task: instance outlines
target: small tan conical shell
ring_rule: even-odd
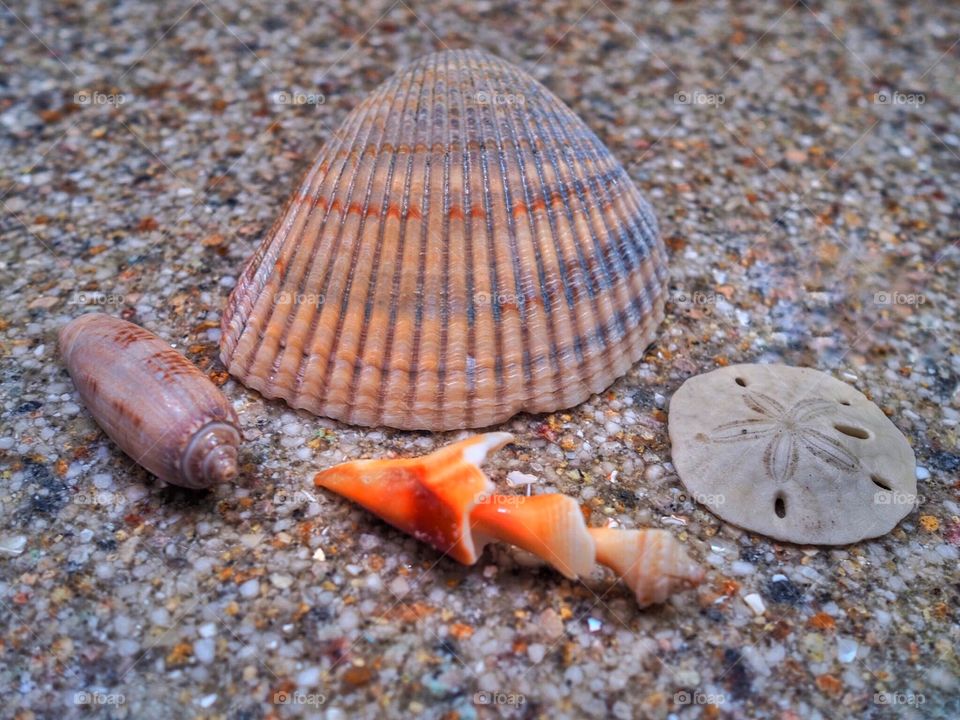
[[[498,58],[477,51],[451,51],[427,56],[397,73],[353,110],[324,148],[242,274],[222,317],[221,357],[231,373],[247,386],[310,412],[360,425],[437,430],[491,426],[521,411],[542,412],[573,406],[607,387],[642,356],[663,316],[666,260],[651,209],[609,150],[568,107],[530,76]]]

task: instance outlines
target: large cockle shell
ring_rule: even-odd
[[[599,563],[612,569],[633,591],[640,607],[665,601],[671,593],[698,585],[704,577],[703,569],[688,558],[681,544],[666,531],[650,529],[629,530],[587,527],[581,510],[573,498],[560,494],[517,496],[493,494],[493,485],[479,467],[488,454],[513,440],[509,433],[491,433],[462,440],[421,458],[350,461],[317,473],[313,483],[356,502],[397,528],[465,564],[476,563],[486,544],[495,541],[508,542],[538,556],[571,580],[588,576]]]
[[[59,333],[59,350],[84,404],[107,435],[132,459],[166,482],[195,489],[230,480],[238,474],[237,449],[241,440],[236,413],[225,397],[201,371],[154,334],[132,323],[100,313],[81,315],[66,325]]]
[[[323,149],[245,269],[227,304],[222,321],[222,360],[232,374],[249,387],[314,413],[360,425],[437,430],[493,425],[521,411],[542,412],[573,406],[608,386],[642,356],[663,316],[666,257],[651,209],[608,149],[559,99],[525,73],[498,58],[476,51],[452,51],[427,56],[399,72],[354,109]]]
[[[914,453],[905,437],[877,406],[856,389],[824,373],[812,369],[773,364],[761,365],[741,364],[726,367],[688,379],[672,397],[669,407],[669,428],[673,460],[680,478],[694,497],[726,521],[777,539],[802,544],[842,545],[886,534],[913,509],[917,499]]]

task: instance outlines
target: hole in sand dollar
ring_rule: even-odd
[[[864,440],[868,439],[870,435],[868,431],[864,429],[844,424],[835,424],[834,427],[837,431],[848,436]]]
[[[838,402],[842,405],[846,406],[850,406],[851,405],[850,401],[846,400],[838,400]]]
[[[780,518],[784,518],[786,515],[786,507],[785,500],[782,494],[778,494],[775,499],[774,508],[775,514]]]
[[[746,387],[747,383],[745,379],[741,377],[736,377],[735,380],[736,384],[742,387]]]
[[[871,481],[878,487],[886,491],[892,491],[893,488],[891,483],[885,479],[875,474],[871,474],[870,477]]]

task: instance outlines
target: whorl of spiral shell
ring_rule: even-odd
[[[663,602],[673,593],[698,586],[704,579],[704,570],[687,556],[683,546],[666,530],[651,529],[588,528],[576,499],[557,493],[528,496],[494,495],[494,485],[480,468],[488,454],[514,440],[509,433],[499,432],[474,436],[452,444],[423,457],[380,460],[356,460],[334,466],[315,474],[314,484],[354,501],[385,521],[465,565],[476,563],[487,544],[497,541],[507,542],[539,557],[570,579],[590,576],[598,564],[608,567],[631,588],[640,607]]]
[[[436,430],[491,426],[521,411],[544,412],[577,405],[625,373],[649,345],[663,316],[666,260],[651,209],[609,150],[567,106],[524,72],[491,55],[473,51],[451,51],[427,56],[398,72],[353,110],[323,149],[245,269],[228,302],[222,321],[221,357],[231,373],[250,388],[317,414],[360,425]]]

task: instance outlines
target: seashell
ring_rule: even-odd
[[[591,528],[589,532],[595,541],[597,561],[613,570],[633,591],[640,607],[661,603],[677,591],[694,588],[704,580],[704,570],[688,557],[682,545],[667,530],[653,529],[627,529]]]
[[[229,372],[248,387],[314,413],[359,425],[435,430],[490,426],[521,412],[547,412],[576,405],[622,376],[648,347],[663,316],[667,272],[665,254],[650,207],[612,154],[571,110],[530,76],[497,57],[475,51],[450,51],[427,56],[400,71],[353,110],[319,155],[243,272],[222,317],[221,357]]]
[[[543,559],[567,578],[572,579],[589,575],[595,565],[595,549],[588,532],[581,509],[574,498],[560,494],[538,495],[493,495],[485,498],[472,509],[470,519],[474,534],[517,546]]]
[[[313,483],[352,500],[396,527],[465,564],[474,564],[486,545],[497,540],[513,544],[540,557],[571,580],[590,575],[598,562],[608,566],[630,585],[641,607],[663,601],[670,593],[696,585],[703,579],[703,571],[687,557],[681,545],[666,531],[587,528],[581,510],[573,498],[559,494],[507,496],[490,493],[493,485],[479,467],[488,454],[513,440],[509,433],[493,433],[462,440],[421,458],[350,461],[317,473]]]
[[[100,313],[81,315],[63,327],[58,335],[60,353],[84,403],[102,429],[124,452],[150,472],[169,483],[196,489],[233,479],[237,474],[237,449],[241,440],[237,416],[229,402],[199,369],[155,335],[132,323]]]
[[[691,495],[721,518],[736,525],[779,540],[803,544],[841,545],[886,534],[913,509],[916,499],[915,455],[905,437],[877,406],[856,389],[824,373],[807,368],[746,364],[726,367],[687,380],[675,393],[669,405],[669,428],[674,466]]]
[[[484,496],[492,494],[494,486],[479,467],[489,453],[509,443],[513,438],[509,433],[489,433],[449,445],[421,458],[382,460],[360,460],[343,463],[316,474],[315,485],[335,492],[357,503],[398,529],[411,535],[464,564],[474,564],[483,551],[484,533],[474,534],[469,520],[470,512]]]

